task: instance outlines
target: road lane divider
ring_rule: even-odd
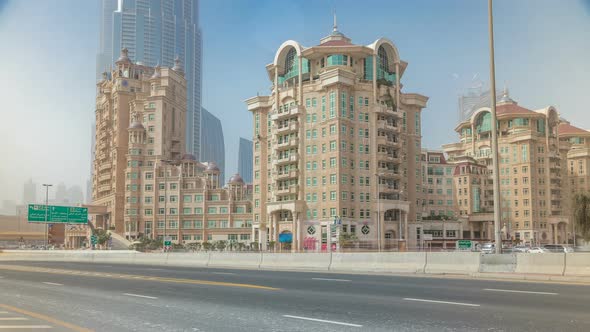
[[[41,282],[44,284],[55,286],[63,286],[63,284],[51,282]]]
[[[30,331],[38,329],[52,329],[53,327],[49,325],[0,325],[0,330],[4,330],[5,329],[10,331],[19,330],[28,330]]]
[[[558,295],[558,293],[551,292],[547,292],[527,291],[518,290],[498,289],[491,289],[485,288],[487,289],[483,289],[484,291],[501,292],[519,293],[530,294],[549,295]]]
[[[297,319],[311,321],[339,325],[353,327],[361,327],[364,325],[349,323],[336,321],[320,319],[307,317],[299,316],[288,315],[284,315],[282,316],[288,318]]]
[[[352,281],[347,279],[343,279],[325,278],[311,278],[312,280],[325,281],[345,282],[350,282]]]
[[[56,318],[23,309],[9,305],[5,304],[0,304],[0,308],[13,312],[19,313],[27,316],[63,327],[73,331],[80,332],[93,332],[93,330],[82,327],[60,320]],[[34,325],[24,326],[26,325],[9,326],[3,325],[5,326],[0,326],[0,329],[6,329],[10,330],[19,329],[45,329],[52,328],[52,326],[46,325]]]
[[[129,293],[124,293],[122,294],[127,296],[134,297],[135,297],[151,299],[158,299],[158,297],[149,296],[137,294]]]
[[[24,317],[0,317],[0,321],[20,321],[29,320],[28,318]]]
[[[114,279],[139,280],[173,283],[199,285],[229,287],[244,288],[275,291],[280,289],[273,287],[252,284],[212,281],[208,280],[189,279],[151,276],[122,274],[114,274],[113,272],[105,273],[85,272],[65,269],[43,268],[32,266],[6,265],[0,264],[0,270],[43,273],[69,275],[76,275],[94,277]]]
[[[475,304],[458,302],[445,301],[435,300],[424,299],[410,298],[404,298],[404,300],[409,301],[421,302],[425,302],[439,304],[445,304],[456,305],[465,306],[476,307],[480,307],[480,305],[479,304]]]

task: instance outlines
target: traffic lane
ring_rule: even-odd
[[[10,286],[2,296],[13,305],[43,312],[46,314],[83,323],[86,327],[101,331],[271,331],[306,331],[313,330],[311,321],[300,324],[293,324],[289,327],[286,319],[273,313],[242,305],[238,306],[233,303],[231,294],[226,294],[226,300],[220,305],[206,301],[208,297],[203,298],[197,293],[190,297],[189,301],[178,297],[170,298],[157,294],[163,297],[140,297],[149,289],[133,289],[130,281],[118,280],[111,282],[116,285],[127,283],[124,288],[130,292],[134,291],[141,294],[123,293],[107,284],[98,285],[103,279],[90,280],[85,287],[70,286],[75,277],[58,280],[65,285],[60,288],[47,288],[39,281],[34,282],[7,278],[2,282],[10,282]],[[174,294],[184,294],[187,290],[174,290]]]
[[[75,331],[86,332],[84,328],[40,314],[36,312],[33,312],[16,307],[0,303],[0,331],[44,331],[44,330],[60,332],[67,331]]]
[[[504,299],[495,303],[484,302],[486,295],[482,294],[479,307],[466,307],[461,304],[478,304],[476,303],[445,303],[427,302],[434,300],[450,302],[448,298],[434,297],[427,289],[420,293],[415,293],[413,298],[350,294],[346,292],[287,290],[276,292],[253,292],[245,294],[250,289],[231,290],[227,288],[180,285],[148,285],[149,281],[141,280],[116,280],[108,283],[110,290],[166,299],[182,300],[188,302],[199,300],[214,306],[227,306],[229,301],[233,307],[240,308],[254,306],[266,312],[272,312],[274,316],[288,315],[344,322],[352,322],[376,329],[389,329],[393,326],[407,326],[409,330],[421,328],[428,330],[444,328],[475,330],[495,328],[497,319],[506,322],[504,328],[511,329],[518,325],[520,330],[527,330],[527,326],[535,330],[554,331],[566,326],[571,330],[590,328],[586,317],[586,309],[579,312],[570,312],[562,307],[556,312],[554,306],[545,306],[540,309],[524,308]],[[74,280],[59,279],[65,283],[72,283],[81,279],[75,276],[60,276]],[[90,283],[96,287],[103,282],[100,278],[84,277],[99,281]],[[422,319],[419,313],[428,312],[426,319]],[[420,303],[410,299],[426,300]],[[558,312],[560,319],[554,318]],[[117,287],[124,282],[122,289]],[[420,318],[420,324],[414,323]],[[255,311],[253,315],[258,316]]]
[[[314,291],[328,291],[352,293],[412,297],[416,292],[421,293],[427,288],[433,296],[455,301],[479,301],[482,291],[488,299],[500,302],[509,297],[513,304],[531,307],[541,307],[548,304],[570,309],[575,311],[581,309],[575,304],[590,297],[590,287],[582,285],[567,285],[552,283],[534,283],[515,281],[491,281],[485,280],[415,277],[323,273],[319,272],[295,272],[251,270],[188,268],[122,265],[36,262],[29,265],[101,272],[109,271],[115,273],[141,273],[141,275],[180,278],[196,278],[213,281],[240,283],[248,283],[280,288],[313,290]],[[560,296],[546,296],[553,293]]]

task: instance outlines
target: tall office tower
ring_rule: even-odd
[[[560,120],[556,109],[552,106],[534,111],[520,106],[510,98],[507,90],[505,90],[497,107],[500,181],[501,213],[501,227],[505,237],[532,244],[565,243],[568,237],[568,221],[563,204],[568,203],[564,200],[567,190],[566,156],[570,146],[559,142],[558,127]],[[442,146],[449,157],[449,161],[455,163],[456,198],[458,203],[459,217],[465,220],[465,229],[469,229],[471,238],[490,240],[494,238],[491,133],[492,126],[489,108],[479,108],[471,118],[460,123],[456,128],[461,142]]]
[[[201,114],[202,122],[201,141],[202,143],[201,156],[200,160],[204,162],[214,162],[220,170],[220,182],[224,184],[225,166],[225,148],[223,130],[221,121],[211,113],[204,108],[202,108],[202,116]]]
[[[239,143],[238,160],[238,172],[243,178],[245,182],[251,184],[253,175],[253,141],[240,137]]]
[[[159,65],[170,67],[174,66],[175,57],[179,57],[184,69],[187,88],[187,101],[185,145],[188,151],[198,157],[200,153],[201,76],[202,48],[201,32],[198,22],[198,0],[119,0],[119,2],[111,0],[101,0],[100,47],[97,59],[97,76],[101,73],[109,70],[114,64],[119,55],[119,50],[127,47],[130,60],[152,67]]]
[[[305,47],[293,40],[285,41],[277,51],[273,61],[265,67],[272,84],[271,95],[252,97],[246,101],[248,110],[253,113],[254,171],[254,234],[256,239],[264,245],[269,241],[286,242],[295,250],[324,250],[338,246],[339,233],[355,235],[358,240],[354,245],[359,247],[378,248],[403,247],[408,233],[408,223],[421,218],[421,212],[416,208],[417,194],[421,192],[420,162],[421,146],[421,110],[425,107],[428,98],[418,94],[401,92],[400,80],[408,64],[400,59],[396,46],[389,39],[381,38],[369,45],[354,44],[334,25],[333,32],[320,40],[320,45]],[[335,221],[340,227],[330,227]]]
[[[37,184],[32,182],[32,179],[30,179],[24,184],[23,189],[23,199],[22,204],[27,205],[25,204],[30,204],[37,203]]]

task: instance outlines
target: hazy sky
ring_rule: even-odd
[[[331,31],[333,6],[337,9],[339,30],[359,44],[368,44],[381,37],[387,37],[397,45],[402,59],[410,63],[402,79],[405,92],[418,92],[431,98],[423,114],[424,147],[433,148],[456,140],[457,95],[471,84],[474,75],[488,82],[487,0],[415,0],[411,1],[371,0],[289,0],[201,0],[201,19],[204,40],[203,87],[203,106],[222,119],[226,143],[226,174],[231,175],[237,170],[237,150],[240,136],[251,138],[251,118],[243,101],[257,93],[268,94],[270,85],[264,66],[271,62],[277,49],[284,40],[293,39],[306,46],[318,45],[320,39]],[[0,113],[0,200],[8,199],[21,200],[23,183],[30,177],[36,182],[76,184],[84,187],[90,172],[90,127],[93,116],[95,91],[95,59],[98,41],[98,6],[96,0],[0,0]],[[590,104],[590,0],[495,0],[496,65],[498,88],[507,83],[512,97],[524,107],[538,108],[554,104],[562,115],[579,127],[590,128],[590,117],[587,112]]]

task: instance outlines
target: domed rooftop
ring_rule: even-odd
[[[173,70],[180,73],[183,73],[183,68],[179,57],[177,55],[176,58],[174,60],[174,65],[172,69]]]
[[[236,173],[229,179],[229,183],[231,184],[235,184],[240,183],[238,184],[243,184],[244,182],[243,178],[237,173]]]
[[[128,56],[128,50],[127,48],[123,48],[121,51],[120,56],[117,60],[116,63],[131,63],[131,61]]]
[[[209,172],[219,172],[220,170],[216,163],[214,162],[209,162],[207,165],[206,171]]]
[[[144,126],[139,122],[137,121],[135,121],[131,123],[128,129],[138,129],[145,130]]]
[[[160,70],[161,68],[159,64],[157,64],[154,71],[153,76],[152,74],[151,79],[153,79],[161,77],[161,72]]]
[[[182,156],[182,160],[190,160],[195,161],[197,160],[195,156],[191,154],[185,154]]]

